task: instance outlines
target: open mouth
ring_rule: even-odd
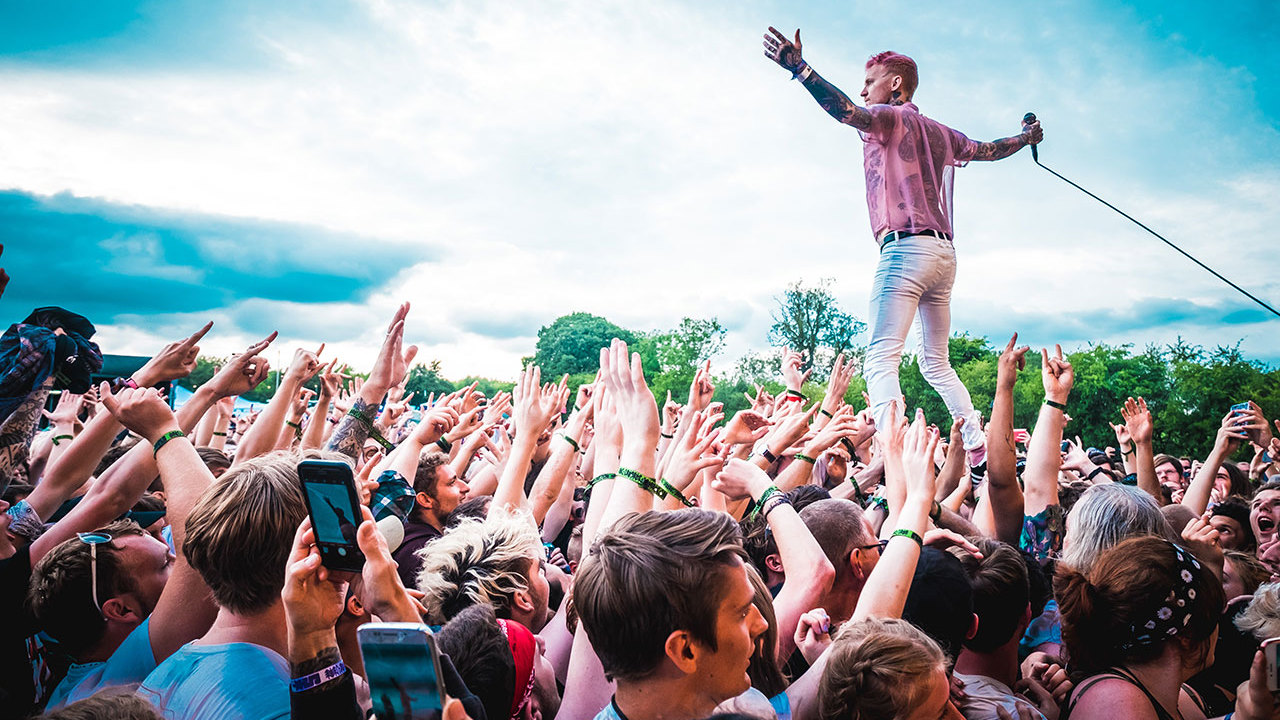
[[[1260,515],[1257,519],[1258,528],[1261,532],[1266,533],[1274,531],[1276,528],[1276,521],[1271,517],[1264,515]]]

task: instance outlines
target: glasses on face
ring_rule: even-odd
[[[91,556],[91,582],[92,598],[95,608],[102,612],[101,604],[99,602],[97,590],[97,576],[96,547],[100,544],[110,543],[113,538],[109,534],[98,532],[92,532],[88,533],[82,532],[77,534],[78,539],[83,543],[89,545]]]
[[[888,539],[878,540],[877,543],[861,546],[858,549],[867,550],[874,548],[877,549],[878,553],[883,554],[884,550],[888,544]]]

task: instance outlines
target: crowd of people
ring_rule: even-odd
[[[1117,409],[1116,446],[1087,450],[1063,436],[1075,374],[1060,350],[1042,352],[1043,405],[1028,438],[1012,427],[1013,389],[1027,350],[1011,339],[1000,358],[983,462],[971,467],[961,418],[939,428],[898,406],[883,424],[845,400],[856,365],[838,357],[822,398],[805,398],[800,356],[787,351],[780,367],[785,393],[757,392],[750,408],[725,419],[707,366],[697,374],[685,403],[654,401],[638,358],[620,340],[601,350],[598,379],[571,392],[563,379],[544,383],[536,366],[525,367],[512,391],[486,398],[472,386],[416,405],[403,387],[416,349],[404,346],[408,304],[398,308],[367,377],[350,377],[318,350],[298,349],[264,410],[237,415],[233,400],[265,380],[271,335],[234,356],[174,411],[158,388],[190,374],[209,326],[165,347],[131,377],[93,387],[63,366],[95,359],[91,325],[66,312],[36,312],[0,340],[7,418],[0,433],[5,487],[0,539],[4,716],[62,718],[394,718],[393,703],[372,691],[357,635],[369,623],[421,623],[439,647],[445,718],[658,720],[708,718],[1135,718],[1277,718],[1262,641],[1280,633],[1280,482],[1266,479],[1280,457],[1280,441],[1252,402],[1226,410],[1211,455],[1194,461],[1153,445],[1153,417],[1140,397]],[[297,468],[306,459],[336,460],[350,467],[362,517],[354,534],[365,563],[359,572],[338,572],[323,563]],[[1246,444],[1256,449],[1253,463],[1231,460]]]

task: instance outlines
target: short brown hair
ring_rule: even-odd
[[[279,600],[285,577],[286,564],[297,529],[307,515],[296,467],[300,456],[282,450],[254,458],[232,468],[207,489],[188,516],[183,552],[189,563],[203,578],[218,605],[239,614],[250,614],[267,609]]]
[[[1140,536],[1125,540],[1102,553],[1086,575],[1060,562],[1055,580],[1055,592],[1060,608],[1063,640],[1077,669],[1092,674],[1125,664],[1146,662],[1160,656],[1169,640],[1159,640],[1138,644],[1131,642],[1136,629],[1156,616],[1176,588],[1185,586],[1194,590],[1188,620],[1171,639],[1179,639],[1207,653],[1207,641],[1217,629],[1224,603],[1222,583],[1202,565],[1187,580],[1178,562],[1178,549],[1171,542],[1155,536]]]
[[[847,560],[854,548],[875,542],[874,538],[869,536],[863,518],[863,510],[855,503],[845,499],[832,498],[812,503],[800,511],[800,517],[835,569],[838,578],[850,572]]]
[[[39,623],[70,655],[76,655],[98,642],[106,628],[106,622],[100,608],[94,606],[91,584],[93,557],[96,553],[97,571],[97,598],[103,603],[124,593],[135,592],[138,586],[125,565],[120,550],[110,542],[98,544],[95,550],[76,536],[51,549],[33,569],[28,590],[28,604]],[[119,520],[96,531],[115,538],[142,535],[144,530],[131,520]]]
[[[977,633],[963,644],[979,653],[991,652],[1011,640],[1030,603],[1030,595],[1026,563],[1022,554],[1010,545],[989,538],[969,537],[982,554],[981,559],[965,551],[953,551],[967,574],[972,591],[973,609],[979,620]]]
[[[925,676],[940,669],[945,670],[947,658],[937,643],[921,630],[903,619],[872,619],[848,623],[841,628],[830,648],[827,665],[822,674],[818,691],[819,717],[823,720],[875,720],[900,716],[904,711],[919,705],[923,698]]]
[[[433,499],[437,499],[437,489],[439,477],[439,469],[449,463],[449,456],[439,451],[427,451],[420,456],[418,466],[413,481],[413,491],[424,493]]]
[[[634,681],[647,677],[662,664],[667,637],[676,630],[687,630],[698,644],[716,650],[716,619],[729,570],[746,561],[737,524],[727,514],[699,509],[685,509],[680,511],[635,513],[623,517],[596,539],[580,565],[572,602],[608,677]]]

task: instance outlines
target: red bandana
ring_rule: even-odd
[[[537,642],[531,631],[518,622],[499,619],[499,624],[508,642],[513,657],[515,672],[515,682],[510,717],[514,720],[520,717],[521,711],[530,699],[534,683],[534,664],[537,652]]]

